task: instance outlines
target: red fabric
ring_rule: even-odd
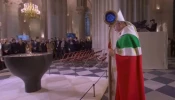
[[[145,100],[144,83],[143,75],[142,70],[142,56],[124,56],[116,55],[117,71],[117,85],[116,96],[116,100]]]
[[[111,42],[109,42],[108,45],[108,49],[111,49]]]

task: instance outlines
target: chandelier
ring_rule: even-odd
[[[41,13],[38,8],[38,6],[30,2],[29,3],[25,3],[24,6],[23,10],[22,8],[21,11],[23,14],[24,12],[25,17],[30,18],[38,18],[39,17]]]

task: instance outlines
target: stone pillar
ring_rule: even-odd
[[[56,1],[51,0],[47,0],[47,25],[48,31],[47,29],[48,35],[49,40],[51,38],[52,38],[56,37],[61,38],[65,37],[67,32],[67,0],[54,0]]]
[[[6,12],[5,13],[7,14],[6,19],[7,23],[6,21],[7,27],[7,33],[6,33],[8,38],[13,37],[15,37],[20,34],[19,19],[19,13],[20,9],[19,11],[19,5],[22,1],[23,0],[19,0],[21,1],[19,2],[20,1],[16,2],[13,0],[9,0],[7,4],[6,5]]]
[[[132,19],[132,12],[133,14],[132,9],[132,1],[130,0],[127,2],[127,7],[126,5],[127,11],[127,18],[125,18],[129,21],[133,20]]]
[[[79,22],[79,38],[81,39],[85,39],[86,35],[85,34],[85,15],[87,8],[87,0],[77,0],[77,9],[76,9],[78,13],[79,19],[80,19]]]
[[[133,8],[133,20],[134,22],[138,21],[137,18],[138,18],[137,15],[137,7],[138,3],[137,0],[133,0],[133,6],[135,3],[135,6]]]
[[[120,7],[125,19],[125,20],[133,22],[137,21],[141,21],[146,19],[148,18],[148,14],[150,7],[148,5],[148,0],[128,0],[130,1],[124,0],[120,0]]]
[[[73,31],[72,23],[73,25],[72,20],[73,14],[72,16],[73,12],[70,10],[69,10],[67,14],[67,33],[72,33]],[[71,8],[67,8],[69,9]]]
[[[51,6],[51,0],[47,0],[47,31],[48,39],[50,39],[54,37],[53,35],[52,28],[52,8],[51,10],[52,6],[51,8],[52,4]]]
[[[91,28],[92,32],[91,31],[92,39],[92,48],[95,48],[97,41],[96,40],[96,36],[95,32],[96,30],[95,29],[96,21],[94,21],[96,18],[96,13],[95,15],[96,11],[96,8],[95,10],[96,4],[95,5],[96,1],[97,0],[93,0],[92,3],[92,11],[91,9],[92,15],[92,20],[91,18],[92,26],[92,30]]]
[[[63,1],[62,4],[62,8],[63,6],[62,11],[62,32],[61,37],[63,37],[61,38],[66,37],[67,31],[67,0],[61,0]]]
[[[8,17],[7,12],[8,14],[7,8],[7,4],[4,3],[3,5],[3,9],[1,10],[3,10],[2,19],[2,38],[7,38],[8,34],[7,36],[7,15]]]
[[[2,32],[2,28],[3,16],[3,1],[1,0],[0,3],[0,39],[3,37]]]
[[[120,0],[120,7],[122,12],[125,19],[127,18],[127,0]]]
[[[56,7],[56,19],[57,17],[56,22],[57,20],[56,25],[58,25],[54,28],[58,29],[56,31],[56,37],[60,38],[65,37],[65,36],[67,32],[67,0],[56,0],[55,4],[56,3],[57,4]]]
[[[132,12],[132,21],[134,22],[138,21],[137,18],[138,20],[137,14],[137,10],[138,2],[137,1],[139,0],[133,0],[132,3],[132,9],[133,7]]]
[[[62,19],[62,12],[61,14],[62,10],[62,4],[61,6],[62,0],[54,0],[56,1],[52,3],[56,3],[55,7],[56,5],[56,24],[55,22],[56,27],[55,25],[56,30],[55,33],[56,31],[55,36],[56,37],[60,38],[62,33],[62,27],[61,29]]]
[[[143,12],[144,14],[143,9],[143,0],[139,0],[140,2],[139,1],[140,5],[139,3],[139,8],[140,10],[139,11],[140,15],[139,13],[140,17],[139,15],[140,19],[139,17],[140,21],[143,20]]]
[[[41,38],[43,34],[45,39],[51,38],[49,37],[49,34],[50,32],[48,32],[49,25],[48,25],[48,16],[47,15],[49,12],[47,10],[48,10],[48,2],[50,2],[50,0],[49,1],[48,0],[41,0],[41,7],[42,9],[41,9]],[[50,30],[49,31],[50,31]]]

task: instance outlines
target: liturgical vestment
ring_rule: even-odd
[[[116,55],[117,73],[117,78],[116,95],[116,100],[145,100],[144,86],[144,82],[142,70],[142,53],[139,40],[139,37],[133,26],[129,25],[125,27],[124,27],[120,33],[119,39],[117,40],[116,45],[115,53]]]

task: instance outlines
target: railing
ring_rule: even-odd
[[[106,79],[107,77],[107,69],[99,78],[93,85],[92,83],[92,85],[86,92],[80,99],[81,100],[85,97],[88,92],[93,88],[93,94],[94,98],[96,95],[95,86],[104,75],[106,74]]]

